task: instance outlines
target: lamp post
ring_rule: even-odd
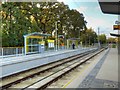
[[[98,46],[100,50],[100,45],[99,34],[99,26],[98,29]]]
[[[56,30],[55,28],[56,32],[56,52],[57,50],[57,22],[55,22]]]
[[[82,46],[81,43],[81,33],[82,29],[80,29],[79,32],[79,36],[80,44],[79,42],[80,46]]]
[[[56,52],[58,49],[58,45],[57,47],[58,41],[58,37],[57,32],[58,28],[57,27],[57,23],[60,22],[60,21],[56,22],[55,21],[56,30],[55,28],[56,32]]]
[[[89,36],[89,46],[90,48],[90,44],[91,36]]]
[[[85,47],[87,47],[88,39],[88,34],[86,32],[85,41]]]
[[[65,45],[67,45],[66,38],[66,34],[67,34],[65,30],[66,26],[63,26],[63,31],[64,35],[64,46],[66,50],[66,46]]]

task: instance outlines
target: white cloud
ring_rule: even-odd
[[[112,24],[110,23],[109,22],[104,20],[105,19],[91,17],[86,17],[86,19],[88,22],[88,27],[92,27],[91,26],[95,28],[99,27],[110,26]]]
[[[109,22],[103,19],[99,18],[90,17],[86,17],[87,23],[88,21],[87,26],[88,28],[92,27],[97,33],[98,29],[99,26],[100,30],[100,34],[105,34],[108,36],[106,37],[110,37],[110,31],[113,31],[112,28],[113,27],[111,23],[112,22]]]
[[[97,11],[99,11],[102,13],[102,12],[99,5],[98,6],[92,7],[92,8],[87,6],[83,6],[76,8],[77,12],[78,10],[79,12],[84,14],[86,22],[87,21],[88,22],[87,25],[88,28],[92,27],[95,31],[96,33],[98,29],[99,26],[100,30],[100,34],[106,34],[108,38],[109,36],[110,38],[110,32],[113,31],[113,26],[111,26],[115,23],[111,20],[107,18],[109,17],[105,18],[105,17],[100,15],[99,12],[97,14]],[[91,2],[92,0],[70,0],[68,1],[70,2],[74,1],[75,2],[83,2],[88,1],[86,2]],[[59,1],[63,1],[64,3],[67,2],[66,5],[68,2],[67,3],[68,0],[57,0]],[[93,13],[95,14],[92,14],[88,12],[91,11]],[[97,0],[93,0],[93,1],[94,2],[98,1]]]
[[[66,0],[56,0],[59,2],[64,2]]]
[[[82,6],[76,9],[76,10],[80,12],[80,13],[84,13],[87,9],[89,7],[84,7]]]
[[[61,1],[65,2],[63,1],[72,2],[99,2],[96,0],[56,0],[61,2]]]

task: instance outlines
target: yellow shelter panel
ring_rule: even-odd
[[[26,37],[26,43],[25,41],[26,45],[26,52],[30,51],[29,50],[28,45],[28,39]]]
[[[42,41],[40,42],[39,43],[39,44],[43,44],[44,46],[45,42],[46,41]]]
[[[48,40],[48,43],[54,43],[54,40]]]
[[[29,36],[26,38],[44,38],[41,36]]]

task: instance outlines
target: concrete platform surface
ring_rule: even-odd
[[[79,88],[118,88],[118,52],[117,48],[110,48],[108,51],[100,60],[91,71],[82,82],[81,84],[80,82]]]
[[[106,58],[106,59],[99,72],[96,77],[97,79],[101,79],[113,81],[117,81],[118,83],[118,49],[117,48],[115,49],[111,48],[109,53]]]
[[[16,62],[20,62],[27,61],[40,58],[43,58],[56,55],[68,53],[75,52],[79,50],[80,51],[92,49],[92,48],[82,48],[80,49],[76,49],[72,50],[74,49],[67,50],[69,49],[63,50],[54,51],[50,52],[50,51],[37,54],[25,55],[16,56],[10,57],[0,58],[0,65],[3,65],[6,64],[4,65],[9,64]],[[93,49],[94,49],[95,48],[93,48]]]
[[[71,79],[71,80],[66,83],[63,87],[64,88],[81,88],[81,87],[85,88],[85,86],[88,87],[87,85],[90,83],[91,83],[92,78],[91,77],[87,79],[89,80],[85,81],[84,81],[89,74],[94,68],[95,66],[106,53],[108,50],[106,50],[104,51],[98,55],[96,56],[98,57],[96,57],[91,61],[89,65],[83,66],[85,65],[82,66],[80,72],[78,72],[78,74],[72,78]],[[93,73],[94,75],[97,73]],[[82,86],[79,85],[82,84]]]
[[[66,50],[56,51],[52,52],[48,52],[37,54],[28,55],[22,56],[13,57],[5,58],[0,59],[0,78],[16,73],[26,70],[36,67],[50,63],[56,61],[72,56],[85,52],[90,51],[88,50],[98,49],[96,48],[85,48],[83,49]]]
[[[85,66],[83,70],[78,74],[80,75],[75,76],[75,77],[65,84],[63,88],[118,88],[118,49],[116,48],[110,48],[106,50],[100,54],[95,58],[94,59],[92,63],[87,66]]]

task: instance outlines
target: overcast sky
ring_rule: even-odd
[[[81,14],[82,12],[84,16],[86,21],[88,22],[87,25],[88,28],[92,27],[97,33],[98,26],[100,29],[100,34],[104,34],[103,33],[107,35],[107,37],[110,37],[110,32],[116,32],[114,31],[113,30],[113,25],[114,25],[116,20],[118,20],[118,16],[117,15],[109,14],[103,14],[101,10],[99,5],[98,0],[57,0],[60,1],[64,2],[67,6],[68,5],[70,9],[75,9],[79,11]]]

